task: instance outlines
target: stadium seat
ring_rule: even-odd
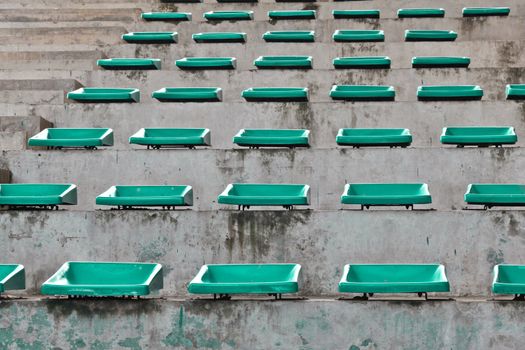
[[[494,273],[492,287],[492,292],[495,294],[506,294],[515,295],[515,300],[525,300],[525,265],[498,264],[494,266]]]
[[[417,92],[417,96],[418,100],[423,101],[430,101],[453,100],[480,100],[483,95],[483,91],[481,87],[476,85],[454,85],[444,86],[439,85],[437,86],[419,86]]]
[[[245,90],[242,92],[242,96],[246,101],[253,102],[304,102],[308,101],[308,88],[290,87],[254,87]]]
[[[0,205],[10,206],[10,208],[29,207],[37,207],[47,209],[58,209],[59,205],[77,205],[77,187],[72,184],[43,184],[0,184]]]
[[[236,58],[232,57],[187,57],[177,60],[175,63],[178,68],[186,70],[192,70],[215,69],[236,69]]]
[[[388,69],[391,65],[391,61],[390,57],[386,56],[362,56],[358,57],[338,57],[333,60],[333,64],[336,69]]]
[[[253,11],[211,11],[203,13],[203,16],[206,20],[211,21],[230,21],[249,20],[253,20]]]
[[[192,21],[192,14],[187,12],[141,12],[141,18],[147,21],[172,21],[176,22],[183,21]]]
[[[21,290],[25,289],[25,270],[23,265],[17,264],[0,264],[0,293],[4,293],[11,290]]]
[[[293,101],[298,102],[303,102],[308,101],[308,88],[292,87],[254,87],[244,90],[242,93],[242,97],[251,102],[289,102]]]
[[[101,146],[113,146],[113,130],[106,128],[47,128],[32,137],[28,140],[28,145],[31,146],[46,147],[50,149],[77,148],[95,149]]]
[[[222,204],[237,205],[239,210],[249,209],[252,206],[282,206],[286,209],[293,210],[293,206],[302,205],[309,205],[310,201],[310,186],[303,184],[243,184],[235,183],[228,185],[224,191],[218,197],[218,203]]]
[[[192,35],[193,40],[198,43],[242,43],[246,42],[246,33],[238,32],[207,32],[205,33],[197,33]]]
[[[497,206],[525,206],[525,185],[517,184],[482,184],[478,183],[476,184],[469,184],[466,192],[464,196],[464,199],[467,204],[478,205],[483,205],[485,210]]]
[[[114,206],[120,209],[128,209],[140,207],[161,207],[165,209],[170,209],[182,206],[184,207],[193,205],[193,190],[191,186],[173,186],[169,185],[157,186],[124,186],[118,185],[111,187],[100,195],[96,197],[96,204],[104,206]]]
[[[372,9],[370,10],[333,10],[332,13],[334,19],[344,19],[365,18],[380,18],[380,10]]]
[[[405,206],[407,209],[412,208],[416,204],[431,204],[431,196],[428,189],[428,185],[424,183],[382,183],[374,184],[370,183],[368,184],[346,184],[341,199],[341,204],[356,204],[361,205],[361,209],[368,209],[372,206]]]
[[[445,10],[442,8],[404,8],[397,10],[397,14],[399,18],[413,18],[434,17],[445,17]]]
[[[222,101],[222,89],[217,87],[166,87],[153,92],[152,97],[162,102],[218,102]]]
[[[454,41],[458,36],[456,32],[447,30],[405,30],[405,40],[408,41]]]
[[[214,264],[210,265],[203,265],[198,273],[188,285],[188,291],[192,294],[213,294],[215,299],[230,299],[233,294],[264,294],[273,296],[277,299],[281,299],[282,294],[296,293],[299,291],[298,284],[298,279],[301,267],[299,264],[229,264],[217,265]]]
[[[186,147],[192,149],[196,148],[198,146],[211,146],[211,138],[209,129],[199,128],[142,128],[129,138],[129,143],[132,144],[145,145],[149,149],[157,149],[169,147]]]
[[[262,69],[312,69],[312,56],[259,56],[255,61],[254,59],[254,64],[257,68]]]
[[[365,297],[372,296],[377,293],[416,293],[420,296],[424,295],[426,299],[427,293],[436,292],[449,292],[450,288],[448,280],[445,273],[445,269],[443,265],[435,264],[348,264],[344,266],[343,275],[339,284],[339,292],[344,293],[354,293],[358,294],[363,293]]]
[[[506,7],[467,7],[462,10],[463,17],[471,17],[492,16],[508,16],[510,12],[510,8]]]
[[[140,102],[140,92],[138,89],[130,88],[80,88],[80,89],[67,93],[67,98],[78,102],[97,103],[126,102]]]
[[[507,85],[506,86],[506,98],[510,100],[518,100],[525,99],[525,84],[509,84]]]
[[[470,61],[470,57],[442,56],[423,56],[419,57],[412,57],[412,67],[415,68],[468,68]]]
[[[310,131],[305,129],[241,129],[233,138],[233,143],[238,145],[252,148],[267,147],[287,147],[291,148],[300,147],[309,147],[309,137]]]
[[[395,101],[395,90],[393,86],[373,85],[334,85],[330,92],[330,97],[335,100],[358,101]]]
[[[163,288],[163,278],[162,265],[154,263],[89,262],[88,261],[78,262],[65,262],[55,274],[42,284],[41,293],[45,295],[95,297],[137,297],[149,295],[152,292],[159,290]]]
[[[440,138],[441,144],[450,144],[457,145],[457,147],[472,146],[484,147],[493,146],[500,147],[505,144],[515,144],[517,141],[517,136],[513,127],[493,127],[475,126],[473,127],[445,127]]]
[[[273,11],[268,11],[268,17],[272,20],[289,19],[296,20],[311,20],[316,18],[316,10],[275,10]]]
[[[412,141],[412,136],[410,133],[409,129],[393,128],[388,129],[382,128],[369,129],[357,128],[348,128],[344,129],[339,129],[336,139],[337,144],[343,146],[352,146],[355,148],[377,146],[400,147],[404,148],[410,145]]]
[[[315,35],[314,31],[307,31],[295,30],[293,31],[268,31],[263,34],[262,38],[267,42],[315,42]]]
[[[97,65],[105,69],[112,70],[150,70],[161,69],[161,59],[135,58],[113,58],[111,59],[101,59],[97,60]]]
[[[152,44],[167,44],[176,43],[178,39],[178,32],[130,32],[132,33],[123,34],[122,39],[129,43]]]
[[[383,42],[385,38],[384,32],[381,30],[336,30],[332,36],[334,41],[339,42]]]

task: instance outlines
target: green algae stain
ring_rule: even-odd
[[[90,350],[109,350],[113,348],[111,343],[109,342],[104,342],[100,340],[96,339],[90,346]]]
[[[118,345],[124,348],[126,348],[134,350],[141,350],[142,348],[139,343],[140,339],[140,337],[137,337],[133,338],[127,338],[118,342]]]
[[[172,320],[171,331],[162,341],[165,345],[172,347],[182,347],[192,349],[196,348],[201,349],[211,349],[215,350],[221,348],[223,344],[219,339],[208,338],[205,332],[210,329],[210,325],[204,323],[201,319],[187,315],[185,312],[184,306],[180,306],[178,315],[174,316]],[[236,349],[236,343],[232,340],[225,340],[224,344]]]

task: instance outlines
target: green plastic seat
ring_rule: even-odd
[[[380,10],[372,9],[369,10],[334,10],[333,9],[332,14],[335,19],[342,19],[363,18],[380,18]]]
[[[234,143],[240,146],[244,146],[252,148],[267,147],[288,147],[292,148],[297,147],[309,147],[309,135],[310,131],[305,129],[241,129],[233,138],[233,143]]]
[[[312,56],[259,56],[254,62],[255,66],[260,69],[292,69],[290,68],[299,69],[312,69]]]
[[[296,101],[294,102],[308,101],[308,88],[292,87],[254,87],[244,90],[242,93],[242,97],[248,101],[263,102],[283,102]]]
[[[263,34],[262,38],[267,42],[315,42],[315,35],[314,31],[306,31],[296,30],[294,31],[268,31]]]
[[[406,147],[410,145],[412,141],[412,136],[410,133],[409,129],[395,128],[385,129],[377,128],[373,129],[347,128],[345,129],[339,129],[336,139],[337,145],[352,146],[355,148],[370,146]]]
[[[9,290],[21,290],[25,289],[25,270],[23,265],[17,264],[0,264],[0,293],[3,293]]]
[[[416,204],[431,204],[431,196],[428,189],[428,185],[424,183],[397,183],[393,184],[383,183],[378,184],[346,184],[341,199],[341,204],[357,204],[361,205],[361,209],[368,208],[371,206],[405,206],[407,209],[412,208]]]
[[[173,208],[179,206],[193,206],[193,191],[191,186],[172,186],[168,185],[160,186],[118,186],[112,186],[100,195],[96,197],[96,204],[106,206],[116,206],[120,209],[130,209],[134,207],[154,207]]]
[[[517,100],[521,99],[525,99],[525,84],[509,84],[507,85],[506,86],[506,98],[510,100],[512,99]]]
[[[384,31],[380,30],[336,30],[332,36],[334,41],[339,42],[383,42],[385,38]]]
[[[457,33],[453,31],[445,30],[405,30],[405,41],[454,41],[457,37]]]
[[[162,265],[154,263],[103,262],[65,262],[55,274],[42,284],[41,293],[45,295],[56,295],[102,297],[118,297],[131,296],[136,297],[149,295],[151,292],[159,290],[163,288],[163,278]]]
[[[67,93],[67,98],[79,102],[109,103],[112,102],[140,102],[140,92],[138,89],[130,88],[81,88]]]
[[[468,68],[470,61],[470,57],[463,57],[441,56],[428,56],[424,57],[412,57],[412,68],[448,68],[452,67],[461,68]]]
[[[56,208],[60,205],[77,205],[77,189],[76,185],[70,184],[46,184],[0,184],[0,205],[4,205],[12,207],[29,207]]]
[[[159,149],[162,147],[183,147],[194,148],[197,146],[211,146],[211,138],[209,129],[201,128],[142,128],[129,138],[129,143],[132,144],[145,145],[149,149]]]
[[[483,95],[483,91],[480,86],[474,85],[454,85],[450,86],[419,86],[417,92],[417,96],[418,100],[423,101],[457,100],[480,100]]]
[[[76,148],[82,147],[89,149],[95,149],[101,146],[113,146],[114,141],[113,130],[108,128],[47,128],[30,138],[28,141],[28,146],[46,147],[49,149]]]
[[[97,60],[97,65],[105,69],[112,70],[119,70],[123,69],[128,70],[148,70],[161,69],[161,60],[159,59],[125,58],[114,58],[110,59],[101,59]]]
[[[434,292],[449,292],[450,288],[448,280],[446,276],[444,266],[439,264],[348,264],[344,266],[343,275],[339,284],[339,292],[346,293],[363,293],[371,296],[375,293],[416,293],[420,296],[427,293]]]
[[[192,17],[192,14],[187,12],[141,12],[141,18],[147,21],[177,21],[175,22],[182,21],[191,21]]]
[[[209,21],[228,21],[249,20],[253,20],[253,11],[210,11],[203,14],[204,18]]]
[[[198,43],[244,43],[246,40],[246,33],[238,32],[207,32],[205,33],[197,33],[192,35],[193,40]]]
[[[485,209],[497,206],[525,206],[525,185],[517,184],[469,184],[466,192],[464,196],[464,199],[467,204],[483,205]]]
[[[190,70],[215,69],[236,69],[236,58],[232,57],[188,57],[177,60],[174,64],[181,69]]]
[[[178,32],[130,32],[132,33],[123,34],[122,39],[129,43],[134,43],[157,44],[167,44],[176,43],[178,39]]]
[[[237,205],[242,210],[251,208],[249,206],[282,206],[287,209],[291,209],[296,205],[309,205],[310,201],[310,186],[303,184],[245,184],[236,183],[228,185],[224,191],[218,197],[218,203],[223,204]]]
[[[510,8],[506,7],[467,7],[462,10],[463,17],[468,17],[489,16],[508,16],[510,13]]]
[[[513,127],[509,127],[505,126],[501,127],[491,127],[476,126],[472,127],[444,127],[440,140],[442,144],[453,144],[459,147],[469,146],[470,145],[484,147],[493,145],[497,147],[506,144],[515,144],[517,141],[517,136]]]
[[[395,90],[393,86],[371,85],[334,85],[330,92],[330,97],[335,100],[358,101],[393,101],[395,98]]]
[[[391,59],[387,56],[363,56],[359,57],[338,57],[333,60],[333,64],[336,69],[379,69],[390,68],[391,64]]]
[[[499,264],[494,266],[494,274],[492,286],[492,292],[495,294],[513,294],[516,296],[515,300],[523,300],[525,293],[525,265]]]
[[[217,87],[166,87],[153,92],[152,97],[162,102],[218,102],[222,101],[222,89]]]
[[[224,264],[220,265],[210,264],[208,265],[203,265],[198,273],[188,285],[188,292],[194,294],[213,294],[214,298],[225,299],[230,299],[230,295],[235,294],[267,294],[280,300],[281,294],[298,293],[298,279],[301,267],[299,264]]]
[[[445,10],[442,8],[404,8],[398,10],[397,13],[399,18],[412,18],[433,17],[445,17]]]
[[[316,10],[276,10],[274,11],[268,11],[268,17],[273,20],[287,19],[298,20],[308,20],[316,18]]]

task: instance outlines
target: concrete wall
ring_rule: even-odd
[[[138,349],[298,349],[306,350],[323,349],[499,349],[517,349],[525,340],[524,305],[520,303],[496,302],[447,301],[424,302],[416,301],[382,301],[368,302],[321,300],[295,301],[232,301],[228,302],[159,300],[125,301],[114,300],[98,301],[36,300],[0,302],[3,317],[0,320],[0,347],[8,349]]]

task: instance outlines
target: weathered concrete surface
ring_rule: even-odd
[[[3,262],[21,263],[26,266],[27,294],[37,293],[41,284],[67,260],[124,261],[151,261],[163,264],[165,273],[163,295],[186,295],[186,286],[204,263],[260,263],[291,262],[301,264],[300,295],[335,295],[344,263],[444,263],[451,286],[451,295],[490,295],[493,265],[501,263],[522,263],[524,258],[522,246],[525,239],[525,211],[420,211],[380,210],[363,212],[356,210],[334,211],[252,211],[240,212],[229,210],[198,212],[189,210],[169,211],[122,211],[107,210],[94,212],[50,211],[0,211],[0,253]]]
[[[525,340],[525,304],[513,302],[454,301],[379,301],[363,302],[314,299],[299,301],[221,301],[131,300],[72,301],[64,300],[21,300],[0,302],[0,308],[3,316],[0,320],[0,346],[5,349],[193,349],[299,349],[303,350],[324,349],[487,349],[518,349]]]
[[[458,149],[454,147],[392,149],[386,148],[346,149],[302,149],[298,150],[280,149],[252,150],[247,149],[221,150],[206,150],[167,149],[158,151],[133,146],[133,150],[120,151],[104,150],[90,151],[82,150],[50,151],[42,150],[4,152],[1,162],[13,172],[13,182],[22,183],[42,182],[73,183],[79,186],[79,205],[70,209],[74,210],[95,209],[95,197],[114,185],[134,185],[186,184],[194,187],[194,208],[201,211],[225,207],[216,203],[217,197],[229,183],[305,183],[311,186],[311,208],[316,210],[341,209],[340,196],[346,183],[383,183],[424,182],[429,184],[434,203],[420,207],[445,210],[462,208],[465,204],[463,196],[469,183],[520,183],[525,162],[525,149],[516,147],[483,149],[476,148]]]
[[[32,116],[0,116],[0,149],[4,151],[7,150],[21,150],[26,148],[28,138],[34,135],[44,129],[53,126],[48,121],[40,117]]]
[[[11,173],[8,169],[2,168],[0,166],[0,183],[7,183],[11,182]]]

